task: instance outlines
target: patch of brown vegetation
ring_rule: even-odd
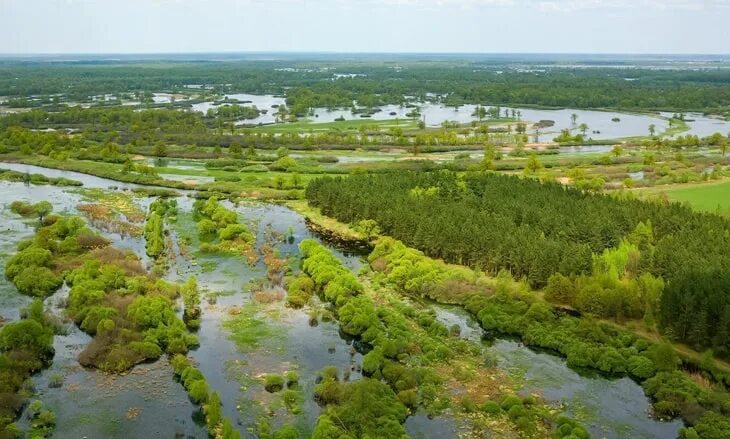
[[[711,391],[713,388],[713,382],[700,372],[690,372],[689,375],[690,379],[694,382],[701,388],[707,391]]]
[[[77,240],[81,248],[86,249],[98,249],[109,245],[110,241],[102,236],[91,233],[80,232],[77,236]]]
[[[131,407],[127,410],[126,414],[126,418],[129,420],[136,420],[142,412],[142,408],[140,407]]]
[[[465,362],[454,361],[454,362],[437,367],[437,371],[451,391],[452,397],[455,404],[465,395],[477,404],[481,404],[491,399],[495,399],[509,390],[508,384],[510,379],[497,369],[487,369],[477,368]]]
[[[388,263],[385,257],[379,257],[370,263],[370,265],[373,270],[373,271],[380,272],[385,272],[388,267]]]
[[[276,302],[280,301],[284,299],[285,295],[284,291],[280,290],[266,290],[264,291],[258,291],[254,292],[252,296],[254,301],[261,303],[269,303]]]
[[[142,227],[119,219],[113,210],[106,205],[95,203],[90,204],[80,204],[76,207],[89,221],[93,226],[102,230],[119,234],[123,236],[142,236]],[[135,215],[129,213],[126,218],[137,219]]]
[[[269,244],[266,244],[262,246],[260,251],[263,256],[264,263],[267,268],[267,277],[270,282],[275,285],[281,285],[284,272],[287,267],[288,260],[285,258],[278,257],[274,247]]]
[[[103,264],[113,264],[124,270],[126,275],[133,276],[142,275],[146,273],[145,269],[142,267],[141,263],[131,251],[124,251],[109,246],[94,250],[91,253],[91,258],[97,260]]]

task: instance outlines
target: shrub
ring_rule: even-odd
[[[253,241],[254,237],[246,226],[242,224],[229,224],[218,232],[219,239],[224,240],[233,240],[240,239],[249,242]]]
[[[699,436],[704,439],[724,439],[728,437],[730,430],[730,418],[726,417],[714,412],[706,412],[697,422],[694,426],[694,428]]]
[[[500,404],[499,404],[495,401],[488,400],[480,406],[481,410],[488,414],[496,414],[500,412],[501,410]]]
[[[289,283],[287,293],[287,303],[294,308],[301,308],[307,303],[313,294],[314,290],[314,282],[309,276],[303,275],[298,276]]]
[[[286,373],[286,383],[287,387],[291,388],[297,386],[299,382],[299,374],[295,371],[290,371]]]
[[[509,395],[504,397],[500,405],[500,406],[503,410],[507,411],[513,407],[516,406],[522,406],[522,401],[518,396],[514,395]]]
[[[273,439],[300,439],[301,436],[298,430],[294,427],[290,425],[284,425],[278,430],[273,434]]]
[[[25,319],[4,325],[0,331],[0,351],[29,351],[33,353],[38,357],[45,359],[49,359],[53,354],[53,333],[51,329],[34,320]]]
[[[364,373],[368,375],[372,375],[379,371],[383,365],[384,361],[384,358],[381,347],[376,347],[363,356],[362,365],[362,369]]]
[[[646,379],[652,377],[656,372],[656,368],[653,362],[649,359],[644,356],[640,355],[634,355],[629,358],[627,369],[630,375],[636,378],[642,379]]]
[[[345,384],[340,384],[341,392],[338,404],[330,404],[319,418],[312,434],[312,438],[353,437],[366,437],[390,439],[401,439],[407,435],[402,424],[407,414],[407,409],[388,386],[381,382],[373,379],[364,378],[357,381]],[[336,419],[336,423],[331,420]]]
[[[402,403],[407,407],[414,409],[419,405],[418,390],[414,388],[415,389],[409,389],[398,392],[397,396],[401,403]]]
[[[192,401],[197,404],[203,404],[207,402],[209,397],[209,387],[204,379],[199,379],[191,382],[187,387],[188,393]]]
[[[18,275],[13,278],[13,282],[20,293],[36,297],[44,297],[52,295],[61,286],[63,282],[62,278],[54,273],[47,267],[29,266],[21,271]]]
[[[19,252],[8,260],[5,267],[5,275],[10,281],[26,268],[33,266],[46,267],[50,266],[52,258],[52,254],[49,250],[33,245],[22,248],[24,249],[19,248]]]
[[[557,421],[555,437],[560,438],[590,439],[590,435],[586,429],[573,420],[564,416],[560,416]]]
[[[209,429],[211,431],[215,429],[221,421],[222,416],[221,413],[221,403],[220,398],[217,392],[212,392],[210,395],[206,404],[204,404],[203,408],[206,415],[206,422]]]
[[[264,379],[264,386],[267,391],[271,393],[279,392],[283,389],[285,382],[284,378],[280,375],[276,374],[267,374]]]
[[[209,219],[206,218],[201,220],[201,221],[197,223],[197,230],[200,235],[208,235],[216,233],[218,227],[216,223]]]

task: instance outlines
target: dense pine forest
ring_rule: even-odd
[[[730,283],[730,222],[718,216],[697,213],[677,204],[662,204],[590,194],[556,184],[495,174],[473,173],[461,177],[456,173],[441,171],[432,173],[394,173],[378,175],[358,175],[347,178],[325,178],[313,181],[306,190],[307,199],[325,213],[349,224],[368,219],[375,220],[384,232],[429,255],[494,273],[505,268],[518,277],[525,277],[533,287],[547,289],[548,297],[573,305],[585,312],[608,317],[657,319],[665,334],[699,347],[711,346],[726,355],[730,349],[730,300],[725,293]]]

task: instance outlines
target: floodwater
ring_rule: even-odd
[[[701,137],[706,137],[716,133],[720,133],[726,136],[730,133],[730,121],[725,120],[715,117],[706,116],[700,113],[685,113],[686,122],[689,127],[689,131],[678,134],[683,136],[689,134]],[[664,112],[663,111],[662,116],[667,117],[671,117],[674,113]]]
[[[448,326],[456,324],[461,328],[461,337],[484,343],[498,358],[498,367],[508,371],[512,377],[523,384],[522,395],[536,393],[553,403],[562,405],[565,412],[584,423],[595,437],[614,439],[627,438],[673,438],[684,424],[679,420],[664,422],[651,417],[651,401],[644,395],[642,387],[629,378],[610,379],[596,373],[580,373],[569,368],[564,359],[546,352],[535,351],[514,340],[500,339],[489,341],[483,339],[484,332],[470,313],[460,307],[431,304],[436,311],[438,319]]]
[[[649,135],[649,125],[655,125],[657,134],[665,131],[668,126],[666,118],[660,116],[603,111],[570,109],[542,109],[507,107],[501,107],[502,116],[507,109],[511,115],[512,110],[521,112],[521,120],[533,123],[543,120],[551,120],[556,123],[553,127],[541,129],[541,140],[552,139],[563,129],[569,129],[575,134],[579,133],[578,127],[584,123],[588,125],[586,139],[611,139],[623,137]],[[447,120],[466,124],[477,119],[472,115],[476,106],[471,104],[457,107],[448,107],[439,103],[426,102],[418,104],[421,114],[420,119],[425,120],[426,126],[437,127]],[[285,98],[271,95],[230,94],[225,97],[247,103],[240,105],[254,105],[258,108],[268,110],[267,114],[260,115],[258,118],[241,121],[242,124],[270,124],[276,121],[275,113],[276,109],[271,107],[285,104]],[[315,123],[332,122],[339,118],[350,120],[364,119],[361,114],[354,114],[348,109],[338,109],[314,108],[314,115],[308,118]],[[411,119],[408,115],[413,109],[405,106],[393,105],[386,105],[381,107],[367,118],[372,120]],[[192,110],[205,112],[217,105],[211,101],[192,105]],[[576,124],[572,123],[571,114],[577,114]],[[534,131],[528,123],[528,134],[532,135]]]
[[[180,196],[178,222],[170,227],[172,238],[190,237],[190,247],[185,254],[175,245],[175,261],[166,278],[179,281],[196,274],[204,299],[199,335],[201,346],[189,354],[206,377],[212,389],[220,393],[224,412],[247,438],[256,438],[256,428],[263,416],[274,428],[285,422],[309,431],[320,411],[312,396],[316,372],[331,364],[349,373],[349,380],[360,379],[359,367],[362,357],[356,342],[342,335],[336,322],[319,319],[315,326],[310,323],[309,311],[325,308],[320,303],[299,311],[286,308],[280,302],[255,303],[251,296],[252,283],[265,278],[266,268],[261,260],[252,264],[241,258],[195,252],[199,244],[191,214],[192,199]],[[67,334],[54,337],[56,355],[52,366],[33,377],[37,398],[57,414],[56,437],[176,437],[205,438],[207,433],[199,421],[199,409],[190,402],[182,386],[175,381],[166,359],[138,366],[124,376],[111,376],[78,366],[77,358],[90,338],[69,322]],[[563,359],[547,353],[535,352],[513,341],[500,340],[484,346],[497,354],[500,366],[524,383],[524,392],[538,392],[580,418],[598,436],[611,438],[628,437],[674,437],[682,422],[660,422],[649,417],[650,404],[639,386],[629,379],[612,380],[599,376],[584,376],[568,368]],[[314,238],[300,215],[285,207],[262,203],[225,204],[239,213],[239,219],[256,232],[257,249],[269,243],[296,267],[300,240]],[[73,213],[82,196],[76,190],[49,186],[27,186],[21,183],[0,182],[0,214],[3,226],[0,230],[0,269],[20,239],[33,233],[35,221],[19,218],[6,207],[15,199],[52,201],[55,211]],[[278,403],[280,396],[263,391],[261,374],[286,372],[294,369],[300,374],[301,414],[292,414]],[[250,348],[236,346],[224,324],[239,312],[248,312],[268,329],[269,335]],[[413,438],[456,437],[457,421],[447,415],[431,419],[419,412],[407,419],[405,428]],[[463,336],[481,343],[482,331],[464,309],[430,304],[447,325],[460,324]],[[81,180],[86,188],[136,187],[87,175],[14,164],[0,164],[1,167]],[[11,321],[19,318],[19,309],[29,303],[4,277],[0,279],[0,316]],[[148,265],[143,240],[105,232],[115,246],[132,250]],[[332,248],[346,266],[357,271],[363,262],[356,256]],[[64,315],[58,304],[67,292],[64,287],[45,302],[56,315]],[[48,383],[60,375],[65,383],[59,388],[49,388]],[[144,210],[152,199],[134,198]],[[265,287],[275,291],[281,286],[267,283]],[[24,417],[19,424],[28,424]]]

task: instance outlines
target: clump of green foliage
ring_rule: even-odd
[[[20,320],[6,324],[0,328],[0,396],[0,431],[10,431],[15,428],[13,422],[24,405],[24,399],[19,393],[27,379],[34,373],[49,365],[54,355],[53,341],[54,325],[43,309],[43,304],[40,299],[35,299],[23,313],[24,317]],[[43,436],[52,431],[55,424],[55,418],[52,412],[46,413],[39,408],[37,415],[32,420],[33,427],[38,429]]]
[[[172,357],[171,362],[175,376],[178,378],[188,392],[189,397],[194,403],[202,406],[205,418],[207,428],[211,437],[218,437],[224,439],[240,439],[241,435],[233,426],[229,419],[222,415],[222,405],[219,394],[211,390],[204,377],[201,371],[193,366],[190,360],[185,356],[181,354],[177,354]]]
[[[275,393],[280,391],[284,388],[285,382],[285,378],[278,374],[267,374],[264,378],[264,386],[267,391],[271,393]]]
[[[5,266],[5,275],[18,289],[23,294],[38,297],[45,297],[54,293],[63,284],[63,278],[58,272],[57,266],[60,261],[79,256],[93,248],[97,248],[107,245],[108,241],[86,227],[85,221],[78,217],[52,217],[48,216],[33,238],[18,243],[18,252],[8,260]]]
[[[31,432],[31,437],[50,437],[55,429],[56,423],[56,416],[53,411],[44,408],[42,402],[39,400],[34,400],[29,406],[27,412],[30,420]]]
[[[226,208],[213,196],[206,200],[200,199],[194,203],[193,209],[197,224],[198,233],[205,242],[201,246],[202,251],[221,251],[242,254],[250,248],[251,244],[255,241],[255,237],[245,225],[238,222],[238,214],[234,211]]]
[[[105,264],[97,260],[88,260],[80,267],[69,272],[64,278],[71,287],[67,305],[67,312],[82,330],[95,337],[81,354],[79,360],[82,365],[93,367],[112,372],[124,372],[140,362],[159,358],[164,351],[170,354],[184,353],[197,344],[197,338],[189,333],[182,320],[177,317],[173,300],[179,295],[177,286],[145,275],[138,265],[129,265],[129,255],[120,254],[118,259]]]
[[[183,319],[189,329],[194,330],[198,329],[200,325],[200,318],[201,310],[200,305],[201,301],[196,276],[190,276],[186,282],[181,287],[181,294],[183,299],[184,307]]]
[[[305,275],[306,276],[299,276],[291,280],[288,285],[287,295],[286,299],[288,305],[294,308],[300,308],[306,305],[309,301],[314,293],[314,282],[310,277]]]
[[[151,203],[149,209],[149,213],[146,220],[144,230],[144,235],[146,243],[146,249],[147,255],[155,259],[161,258],[165,251],[165,230],[164,223],[166,219],[171,221],[175,220],[177,213],[177,203],[175,199],[159,198]]]
[[[338,380],[336,369],[329,368],[323,371],[320,376],[320,380],[315,389],[315,394],[319,401],[325,406],[325,410],[319,417],[312,433],[312,439],[322,439],[336,437],[343,437],[364,438],[371,437],[400,439],[406,436],[405,429],[402,425],[408,412],[406,408],[399,400],[389,386],[376,379],[364,378],[358,381],[346,383]]]

